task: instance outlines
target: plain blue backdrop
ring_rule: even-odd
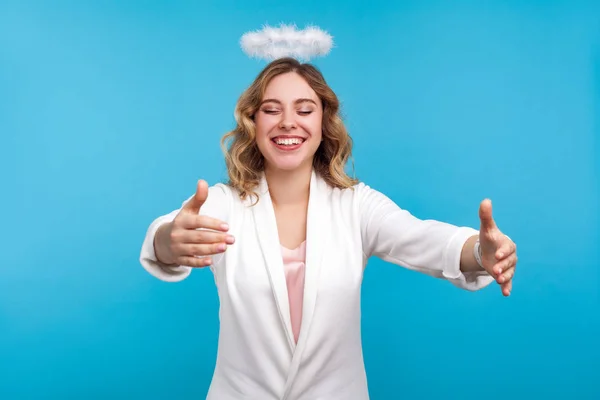
[[[387,195],[417,216],[478,227],[478,203],[490,196],[497,224],[519,245],[519,265],[511,298],[504,298],[495,284],[477,293],[461,291],[450,284],[373,259],[366,269],[363,299],[363,330],[365,359],[372,399],[600,399],[599,201],[600,83],[600,4],[589,1],[383,2],[181,1],[26,1],[0,1],[0,212],[0,399],[201,399],[206,393],[214,367],[218,329],[218,297],[209,270],[196,271],[185,283],[167,284],[148,275],[138,262],[139,251],[147,226],[154,218],[179,206],[193,191],[199,177],[212,184],[225,178],[219,139],[233,124],[233,109],[239,95],[266,63],[246,57],[238,45],[242,33],[278,23],[315,24],[333,34],[336,46],[328,57],[314,60],[341,99],[348,128],[355,141],[354,157],[357,177]]]

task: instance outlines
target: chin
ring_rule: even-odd
[[[288,172],[296,170],[301,168],[307,164],[308,160],[294,160],[276,159],[272,159],[267,161],[270,168],[274,169]]]

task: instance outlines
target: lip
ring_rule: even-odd
[[[300,139],[304,141],[308,140],[306,139],[308,138],[297,135],[278,135],[271,137],[271,140],[275,140],[276,138],[293,139],[295,138]]]
[[[308,139],[301,136],[295,135],[279,135],[272,137],[271,140],[270,140],[277,150],[284,152],[290,152],[299,149],[306,141]],[[301,139],[302,142],[298,144],[290,145],[280,145],[275,142],[275,138],[293,139],[293,138],[297,139]]]

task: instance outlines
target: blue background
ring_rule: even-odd
[[[599,202],[600,106],[600,4],[591,2],[543,1],[427,2],[307,2],[75,1],[0,1],[0,173],[2,177],[0,248],[0,399],[201,399],[206,393],[214,367],[218,328],[218,298],[209,270],[198,271],[179,285],[159,282],[144,271],[137,260],[147,225],[157,216],[178,207],[193,191],[199,177],[214,183],[226,177],[218,139],[233,126],[233,109],[238,96],[266,63],[245,57],[237,43],[244,32],[279,23],[315,24],[333,34],[336,46],[328,57],[314,60],[341,99],[348,127],[355,141],[354,156],[357,176],[417,216],[478,227],[478,202],[490,196],[498,226],[518,243],[520,260],[512,296],[504,299],[497,284],[477,293],[461,291],[447,283],[372,259],[364,279],[363,324],[365,358],[372,399],[465,399],[600,398]]]

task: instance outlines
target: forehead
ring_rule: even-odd
[[[310,98],[319,103],[318,95],[301,76],[292,72],[279,75],[272,79],[267,86],[264,94],[264,98],[275,98],[284,102],[287,101],[293,101],[298,98]]]

